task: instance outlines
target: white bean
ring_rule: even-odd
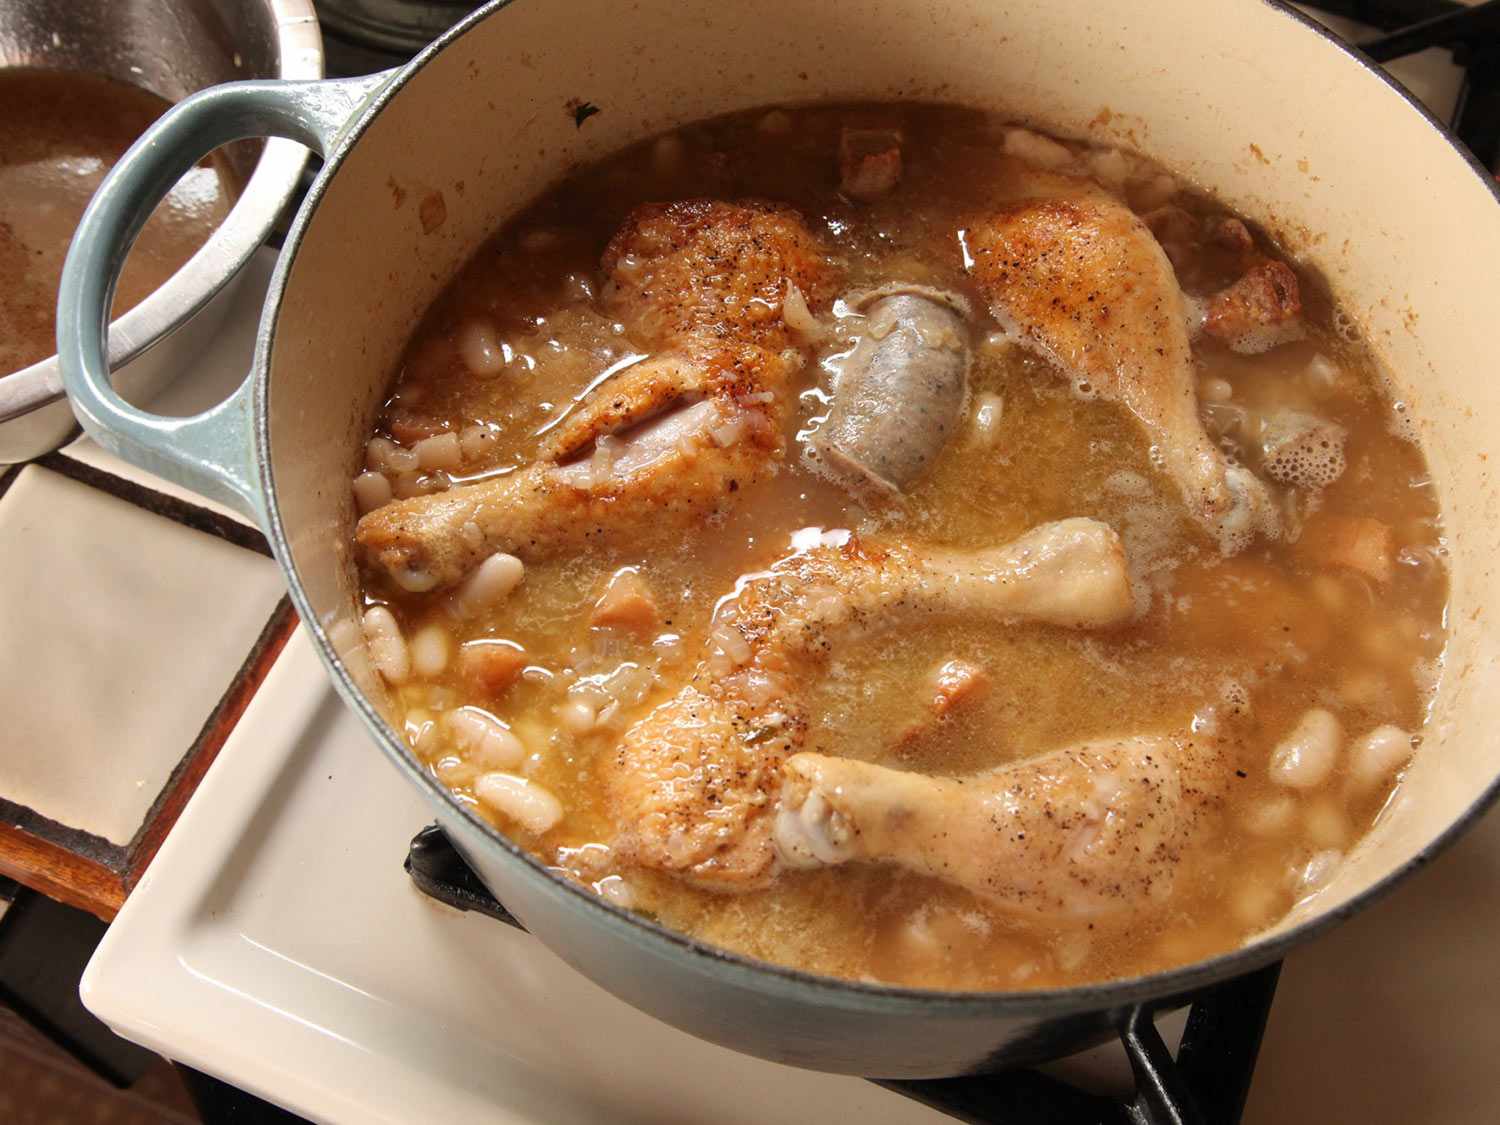
[[[1280,796],[1259,801],[1247,808],[1242,817],[1242,822],[1247,831],[1256,836],[1269,837],[1284,833],[1290,825],[1297,807],[1296,800],[1289,796]]]
[[[457,433],[449,432],[425,438],[415,444],[412,451],[416,454],[420,468],[427,472],[458,469],[462,462],[460,440]]]
[[[659,656],[662,663],[671,664],[681,659],[685,653],[685,646],[683,640],[678,634],[670,633],[662,633],[652,643],[652,648]]]
[[[459,356],[470,372],[478,376],[494,376],[507,366],[507,356],[493,324],[489,320],[478,318],[467,322],[458,330],[455,341]]]
[[[1006,154],[1038,166],[1050,169],[1059,167],[1070,162],[1073,158],[1072,152],[1064,146],[1044,136],[1022,128],[1015,128],[1007,131],[1004,138],[1003,150]]]
[[[1137,185],[1132,195],[1135,208],[1139,210],[1150,210],[1165,204],[1177,193],[1178,185],[1174,178],[1165,174],[1158,174],[1145,183]]]
[[[366,447],[366,461],[368,469],[390,473],[401,473],[417,470],[418,461],[415,453],[384,437],[377,436],[370,439]]]
[[[410,675],[410,660],[407,647],[399,626],[390,610],[383,606],[374,606],[366,611],[362,619],[362,625],[372,663],[387,682],[393,685],[403,684]]]
[[[785,135],[791,131],[793,123],[789,114],[782,110],[771,110],[762,116],[757,123],[757,131],[767,135]]]
[[[449,786],[460,786],[470,784],[480,771],[475,766],[456,755],[449,754],[441,757],[432,764],[432,768],[437,777]]]
[[[355,477],[352,485],[355,502],[359,512],[363,514],[381,507],[392,499],[393,493],[390,481],[383,473],[371,470],[363,472]]]
[[[527,231],[520,236],[519,242],[523,250],[529,253],[540,253],[553,248],[559,243],[560,239],[559,233],[551,229],[541,228]]]
[[[994,331],[987,334],[980,344],[982,350],[1002,356],[1018,349],[1019,346],[1011,336],[1001,331]]]
[[[491,713],[475,706],[467,706],[448,712],[444,718],[444,723],[451,739],[470,761],[488,770],[517,768],[525,758],[526,750],[521,740]]]
[[[611,700],[627,707],[640,703],[650,692],[656,681],[656,676],[651,668],[632,662],[624,662],[604,679],[601,686],[603,690]]]
[[[1132,170],[1132,164],[1123,153],[1116,149],[1107,149],[1091,152],[1088,157],[1089,168],[1102,183],[1119,188],[1126,181]]]
[[[1342,701],[1353,706],[1371,706],[1388,696],[1389,684],[1385,677],[1371,669],[1357,669],[1344,677],[1337,687],[1337,693]]]
[[[462,431],[459,438],[462,458],[466,461],[477,461],[488,455],[495,447],[498,439],[496,434],[487,427],[480,425],[471,425]]]
[[[1228,381],[1220,377],[1210,376],[1201,380],[1199,384],[1199,398],[1205,402],[1222,403],[1230,401],[1233,396],[1233,387]]]
[[[590,700],[577,696],[571,696],[559,706],[557,713],[558,722],[564,730],[576,735],[588,733],[597,725],[597,708]]]
[[[973,423],[976,440],[986,446],[992,446],[997,438],[1003,415],[1003,399],[997,394],[987,392],[976,396]]]
[[[1234,912],[1242,923],[1252,926],[1259,926],[1268,921],[1275,911],[1277,904],[1277,892],[1275,888],[1257,880],[1252,880],[1236,889],[1232,900]]]
[[[634,905],[634,894],[632,888],[620,875],[609,875],[593,884],[594,888],[600,897],[620,907],[628,909]]]
[[[1351,829],[1348,819],[1340,805],[1329,799],[1324,798],[1313,801],[1304,811],[1304,821],[1308,837],[1314,844],[1328,848],[1342,847],[1348,843]]]
[[[449,608],[460,617],[471,616],[500,602],[511,594],[524,577],[524,565],[514,556],[501,552],[488,557],[459,587],[449,602]]]
[[[554,827],[562,818],[563,810],[559,801],[551,792],[527,779],[500,772],[482,774],[474,783],[474,790],[478,799],[497,812],[513,820],[530,834],[541,835]]]
[[[412,638],[409,644],[412,670],[420,677],[429,677],[438,675],[447,667],[451,652],[451,642],[447,630],[441,625],[434,623],[421,628]]]
[[[419,757],[427,757],[434,748],[433,736],[436,726],[430,711],[423,708],[409,708],[405,716],[404,726],[408,743]]]
[[[1292,731],[1273,751],[1270,762],[1270,777],[1273,782],[1296,789],[1311,789],[1323,784],[1333,771],[1342,740],[1342,731],[1337,719],[1327,710],[1315,708],[1307,712]]]
[[[1073,972],[1082,967],[1091,950],[1092,940],[1086,933],[1080,932],[1066,933],[1056,941],[1053,948],[1058,966],[1066,972]]]
[[[418,496],[444,491],[450,486],[450,482],[442,472],[426,474],[413,470],[400,473],[396,476],[392,486],[394,495],[400,499],[407,499]]]
[[[437,584],[437,578],[435,574],[406,566],[391,569],[391,576],[403,590],[414,593],[424,593],[434,588]]]
[[[1333,361],[1319,352],[1310,360],[1304,372],[1304,378],[1311,389],[1316,393],[1323,395],[1330,394],[1337,389],[1343,377],[1343,373]]]
[[[1294,870],[1293,875],[1296,886],[1299,893],[1310,893],[1322,888],[1332,879],[1343,859],[1343,853],[1333,848],[1315,853],[1302,868]]]
[[[659,137],[653,147],[653,163],[657,174],[668,175],[676,171],[680,165],[685,154],[685,146],[680,136],[674,133]]]
[[[1409,660],[1409,654],[1403,644],[1403,640],[1397,628],[1388,624],[1372,624],[1362,629],[1359,635],[1359,642],[1366,653],[1376,661],[1387,664],[1398,664]]]
[[[1413,751],[1412,736],[1402,728],[1387,724],[1376,728],[1353,743],[1350,753],[1350,776],[1356,790],[1369,791],[1386,781],[1411,758]]]

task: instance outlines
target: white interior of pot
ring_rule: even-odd
[[[1500,517],[1487,453],[1500,424],[1500,385],[1490,378],[1492,325],[1500,324],[1500,208],[1481,179],[1398,93],[1284,12],[1255,0],[1206,5],[1194,0],[1103,6],[1088,0],[1029,4],[952,0],[856,0],[835,6],[748,0],[732,5],[646,0],[626,8],[606,0],[514,0],[432,60],[382,113],[332,182],[292,266],[273,348],[270,399],[271,464],[299,578],[357,678],[380,701],[360,648],[346,548],[353,515],[347,484],[401,348],[420,314],[482,238],[569,169],[656,131],[695,119],[767,103],[904,98],[958,102],[1032,120],[1054,130],[1139,148],[1278,233],[1289,251],[1323,272],[1388,366],[1417,419],[1448,520],[1453,584],[1449,654],[1428,736],[1393,805],[1333,883],[1290,921],[1338,904],[1401,866],[1457,820],[1500,774],[1500,742],[1487,707],[1500,691],[1499,631],[1488,624],[1486,603],[1499,600]],[[600,108],[579,127],[570,108],[582,100]]]
[[[302,0],[264,0],[255,4],[224,0],[160,0],[153,4],[123,4],[113,0],[74,0],[64,5],[41,0],[9,0],[0,7],[0,67],[32,67],[100,74],[146,89],[171,102],[218,83],[250,79],[322,77],[322,49],[310,6]],[[152,344],[212,296],[264,240],[300,174],[306,154],[291,140],[237,142],[222,151],[238,182],[238,195],[229,216],[189,263],[150,296],[110,325],[111,360],[118,364]],[[55,356],[35,365],[55,367]]]

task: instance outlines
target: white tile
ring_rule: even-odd
[[[225,398],[241,383],[251,369],[256,333],[269,279],[276,260],[276,251],[262,247],[251,260],[216,338],[190,363],[190,367],[149,405],[151,409],[172,416],[185,416],[202,411]],[[125,461],[101,448],[90,437],[82,436],[63,449],[64,455],[96,468],[182,500],[186,500],[248,524],[248,519],[224,506]]]
[[[63,824],[126,845],[199,732],[268,621],[283,590],[278,570],[270,559],[193,530],[40,467],[26,467],[0,502],[0,711],[5,717],[4,751],[0,753],[0,795]]]

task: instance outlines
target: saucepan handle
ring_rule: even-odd
[[[87,208],[71,243],[61,278],[57,319],[59,356],[64,385],[76,415],[93,440],[124,459],[228,505],[265,527],[264,501],[255,468],[251,376],[220,404],[196,416],[171,419],[128,405],[111,386],[106,346],[109,312],[122,265],[133,242],[154,209],[186,171],[220,145],[247,138],[276,137],[296,140],[327,158],[342,130],[373,92],[391,76],[389,72],[351,79],[307,82],[259,81],[228,84],[205,90],[178,103],[151,126],[109,172]]]

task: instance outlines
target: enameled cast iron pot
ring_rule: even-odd
[[[1500,740],[1490,709],[1500,694],[1500,631],[1489,620],[1500,599],[1500,493],[1491,474],[1500,463],[1500,382],[1491,377],[1500,304],[1500,212],[1494,183],[1382,72],[1286,8],[1256,0],[1157,0],[1149,5],[1077,0],[848,0],[842,3],[518,0],[486,6],[399,71],[345,82],[230,84],[193,97],[168,114],[115,169],[82,223],[62,279],[59,346],[72,403],[90,434],[120,455],[237,507],[264,528],[334,684],[396,768],[428,797],[439,821],[500,900],[542,941],[586,975],[647,1012],[705,1038],[767,1058],[832,1071],[895,1077],[970,1073],[1060,1052],[1099,1036],[1135,1004],[1158,1002],[1271,961],[1360,908],[1449,843],[1495,796]],[[1134,145],[1266,225],[1292,254],[1324,274],[1391,370],[1420,428],[1448,521],[1452,642],[1427,737],[1394,803],[1333,884],[1273,931],[1235,952],[1152,976],[1084,987],[1013,993],[943,993],[830,980],[729,955],[653,925],[559,879],[457,803],[409,757],[360,639],[350,556],[351,475],[413,323],[483,237],[570,169],[666,127],[761,104],[895,98],[942,100],[1001,111],[1067,134]],[[288,237],[264,309],[253,372],[229,400],[196,418],[164,419],[128,407],[109,390],[100,334],[122,251],[157,197],[199,156],[233,138],[267,134],[299,139],[327,160]]]

